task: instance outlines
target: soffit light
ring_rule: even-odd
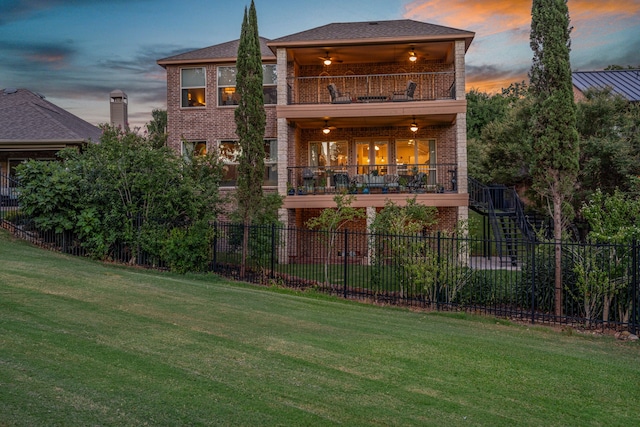
[[[412,122],[410,126],[410,130],[415,133],[416,132],[419,130],[417,123],[416,125],[415,117],[414,117]]]
[[[323,128],[322,132],[325,134],[329,134],[331,130],[330,129],[328,125],[328,121],[325,120],[325,126]]]

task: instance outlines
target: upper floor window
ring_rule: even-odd
[[[236,91],[236,66],[220,66],[218,69],[218,79],[217,83],[218,89],[218,105],[237,105],[239,100],[239,96]],[[263,85],[264,103],[267,105],[277,103],[277,77],[275,64],[263,64]]]
[[[204,67],[197,68],[187,68],[181,69],[181,107],[202,107],[206,106],[205,88],[206,86],[206,76]]]

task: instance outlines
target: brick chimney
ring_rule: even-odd
[[[127,107],[128,103],[127,96],[122,90],[117,89],[110,93],[110,121],[113,126],[122,128],[124,130],[129,130],[128,121],[128,111]]]

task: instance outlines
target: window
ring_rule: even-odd
[[[236,66],[220,66],[218,69],[218,105],[237,105],[240,100],[236,91]],[[267,105],[277,103],[277,77],[275,64],[263,64],[263,85],[264,103]]]
[[[228,140],[219,142],[219,154],[223,164],[223,169],[222,186],[232,187],[237,185],[238,164],[241,151],[238,141]],[[263,185],[268,186],[277,186],[277,139],[268,139],[264,141],[265,159],[265,173]]]
[[[330,141],[326,142],[310,142],[309,159],[309,165],[315,167],[326,167],[331,166],[346,167],[348,164],[348,143],[345,141]]]
[[[186,68],[181,70],[181,107],[202,107],[206,106],[205,90],[206,80],[205,69],[202,67],[198,68]]]
[[[185,160],[189,161],[192,157],[197,156],[203,156],[207,154],[207,150],[206,141],[183,141],[182,146],[182,154]]]
[[[398,166],[398,174],[407,174],[412,171],[415,166],[421,172],[429,173],[429,184],[435,184],[436,180],[436,139],[417,140],[410,139],[406,140],[396,140],[396,162]]]
[[[388,154],[388,145],[387,141],[364,140],[360,141],[357,141],[356,148],[357,155],[358,173],[363,174],[372,173],[375,169],[379,173],[383,175],[387,173],[387,165],[391,163]]]

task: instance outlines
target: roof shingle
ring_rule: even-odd
[[[76,142],[92,140],[98,142],[102,132],[99,128],[70,113],[46,100],[40,95],[25,89],[5,89],[0,92],[0,140],[32,142],[43,141]]]
[[[407,19],[405,20],[371,21],[342,23],[333,23],[272,40],[268,45],[285,45],[293,43],[317,41],[344,40],[389,39],[394,39],[406,37],[411,38],[424,38],[440,36],[450,36],[456,38],[473,38],[475,33],[428,23]]]
[[[156,62],[161,65],[174,62],[184,62],[220,60],[235,60],[238,51],[239,39],[187,52],[177,55],[161,59]],[[261,52],[263,59],[276,59],[273,53],[267,46],[268,39],[260,37]]]

